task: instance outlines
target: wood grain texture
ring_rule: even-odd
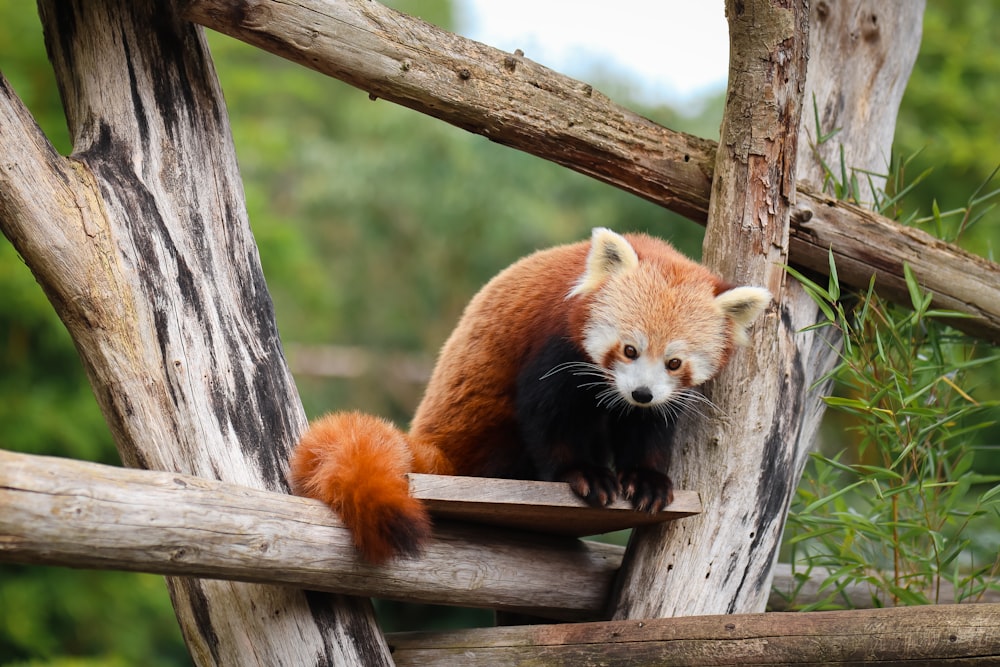
[[[417,474],[410,474],[410,494],[422,500],[437,519],[464,521],[537,532],[544,534],[578,537],[595,535],[678,519],[700,513],[701,505],[697,491],[675,490],[674,502],[667,508],[657,513],[636,512],[628,501],[621,499],[604,508],[589,507],[564,483]]]
[[[770,576],[789,503],[800,473],[797,447],[811,445],[798,439],[807,403],[802,399],[809,386],[801,361],[796,332],[786,298],[795,287],[786,284],[782,265],[787,263],[789,218],[795,195],[795,155],[802,94],[806,72],[808,10],[804,2],[727,2],[731,39],[729,88],[717,162],[710,215],[703,247],[703,262],[739,284],[764,285],[774,294],[776,305],[752,328],[750,347],[737,351],[729,366],[704,388],[706,396],[720,409],[721,419],[685,421],[675,437],[675,456],[671,474],[680,486],[702,490],[707,512],[681,524],[649,527],[634,532],[623,567],[614,618],[654,618],[670,616],[764,611],[770,588]]]
[[[189,19],[356,86],[374,97],[397,103],[604,181],[704,224],[707,220],[717,143],[669,130],[616,104],[585,83],[550,70],[517,53],[511,54],[461,37],[368,0],[184,0],[180,11]],[[823,179],[809,172],[797,186],[800,194],[791,224],[789,262],[825,275],[828,270],[827,251],[832,248],[840,261],[841,281],[865,290],[873,273],[881,294],[904,305],[910,304],[902,272],[903,262],[922,257],[915,272],[922,285],[935,295],[935,307],[953,308],[978,318],[955,321],[955,327],[997,344],[1000,335],[1000,266],[853,206],[835,203],[815,188]],[[814,23],[821,32],[811,63],[813,81],[856,81],[844,98],[807,82],[804,136],[798,150],[815,163],[807,138],[815,135],[811,100],[816,92],[824,129],[842,128],[841,134],[821,151],[838,150],[842,142],[851,167],[884,173],[887,150],[881,141],[864,147],[843,139],[854,131],[892,132],[898,103],[890,110],[881,105],[899,97],[911,66],[885,46],[918,32],[923,3],[881,3],[870,0],[864,3],[813,2]],[[885,55],[881,67],[864,70]],[[900,6],[914,10],[899,16]]]
[[[561,620],[602,619],[606,601],[625,549],[602,543],[540,537],[468,524],[438,526],[423,558],[375,568],[357,559],[348,533],[333,513],[317,501],[175,473],[133,470],[57,458],[0,452],[0,561],[229,579],[424,603],[472,606],[535,614]],[[786,609],[792,594],[799,605],[818,601],[818,584],[829,574],[815,569],[809,582],[795,580],[788,565],[777,565],[769,609]],[[875,598],[864,586],[851,586],[844,591],[844,600],[860,608],[872,607]],[[990,591],[978,601],[1000,603],[1000,593]],[[942,601],[954,601],[954,593],[945,587]]]
[[[0,452],[0,560],[89,568],[116,569],[256,582],[417,602],[491,608],[570,620],[600,617],[621,559],[622,548],[593,542],[500,530],[489,527],[438,525],[421,558],[397,561],[378,568],[359,560],[349,534],[329,508],[317,501],[175,473],[132,470],[64,459]],[[277,622],[265,631],[276,632],[282,628]]]
[[[77,2],[44,1],[39,4],[48,50],[63,100],[74,153],[70,158],[57,155],[5,82],[0,88],[0,226],[38,279],[73,338],[123,461],[130,466],[180,472],[284,492],[287,453],[306,421],[284,360],[271,305],[249,225],[225,108],[201,29],[177,17],[172,4],[145,0],[81,0]],[[184,637],[197,664],[246,664],[248,645],[262,664],[391,663],[369,602],[309,594],[289,588],[196,579],[171,579],[168,583]]]
[[[790,183],[791,174],[815,175],[819,167],[814,155],[807,158],[793,146],[789,115],[779,104],[783,98],[759,81],[758,62],[770,66],[772,81],[791,82],[781,66],[789,57],[752,54],[733,63],[727,118],[740,125],[752,118],[750,128],[731,132],[724,122],[717,175],[720,213],[737,222],[709,229],[705,244],[705,260],[725,274],[735,272],[745,282],[755,270],[778,296],[778,317],[756,331],[755,345],[713,383],[708,393],[723,408],[726,420],[697,423],[677,441],[683,448],[674,472],[680,485],[701,490],[706,512],[693,519],[646,530],[626,562],[617,618],[676,614],[763,611],[770,588],[770,577],[790,501],[825,411],[820,397],[830,391],[828,382],[816,383],[836,364],[839,342],[832,329],[798,333],[821,317],[814,303],[793,280],[775,286],[775,274],[759,259],[774,256],[783,245],[794,253],[791,237],[781,237],[779,230],[806,197]],[[834,76],[835,66],[818,67],[820,58],[838,59],[838,53],[829,49],[810,56],[807,80],[819,71],[829,78],[805,86],[825,96],[830,89],[850,99],[885,67],[910,71],[919,42],[919,31],[898,29],[920,21],[921,4],[891,3],[878,15],[884,38],[865,42],[878,48],[867,56],[869,71],[865,77]],[[872,144],[862,152],[874,158],[891,145],[891,132],[874,133],[887,125],[875,117],[882,112],[894,118],[902,87],[889,91],[869,91],[871,133],[859,122],[837,137],[843,142]],[[774,30],[746,17],[759,9],[759,3],[743,3],[743,17],[730,5],[727,15],[744,23],[732,27],[733,57],[739,57],[744,46],[761,47],[761,34],[772,38]],[[843,29],[843,22],[816,18],[818,5],[811,7],[816,30]],[[693,572],[700,572],[710,584],[702,588],[681,584]],[[855,12],[857,2],[841,2],[831,9],[848,14]],[[778,16],[769,20],[791,29],[774,2]],[[839,35],[845,49],[859,48],[844,34]],[[798,139],[813,120],[803,114]],[[867,236],[873,244],[892,245]],[[784,152],[778,153],[778,142],[784,142]]]
[[[673,666],[820,665],[991,665],[1000,663],[1000,605],[944,605],[906,608],[796,614],[765,614],[710,616],[565,625],[508,627],[438,633],[395,634],[388,637],[397,667],[451,665],[498,667],[537,665],[577,667],[585,665],[669,665]]]

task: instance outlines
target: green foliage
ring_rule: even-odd
[[[915,156],[908,166],[910,173],[929,172],[924,183],[905,197],[905,209],[919,212],[923,225],[935,224],[933,210],[948,211],[965,207],[967,195],[978,185],[985,182],[1000,162],[1000,86],[1000,53],[996,38],[996,16],[1000,15],[1000,0],[977,0],[973,2],[952,2],[948,0],[929,0],[924,18],[921,49],[898,116],[895,149],[898,155]],[[975,229],[962,231],[962,215],[952,217],[940,237],[960,240],[964,246],[982,255],[993,257],[1000,221],[1000,208],[980,209],[985,216]]]
[[[912,309],[890,304],[874,294],[874,281],[851,308],[844,305],[831,253],[831,277],[826,288],[790,268],[820,307],[826,319],[817,326],[835,327],[843,335],[844,347],[838,367],[832,372],[842,391],[825,399],[830,408],[852,415],[854,442],[831,456],[814,453],[789,518],[787,545],[792,547],[793,563],[825,567],[830,573],[822,588],[828,595],[813,606],[830,606],[841,602],[841,591],[848,583],[866,583],[879,604],[912,604],[938,602],[945,582],[953,586],[957,600],[974,599],[989,587],[998,588],[1000,533],[1000,475],[985,475],[974,468],[975,453],[1000,449],[975,444],[974,435],[989,424],[983,420],[998,403],[976,401],[966,381],[968,370],[1000,361],[1000,354],[982,355],[971,341],[964,340],[938,321],[957,314],[930,308],[930,294],[923,293],[907,266],[906,273]]]
[[[843,295],[832,253],[826,287],[788,267],[817,304],[824,318],[816,327],[836,327],[844,344],[838,366],[820,381],[836,380],[837,392],[823,400],[842,417],[834,422],[843,426],[831,453],[813,453],[790,511],[785,542],[799,581],[804,583],[818,566],[825,575],[819,590],[826,595],[805,609],[852,604],[843,591],[852,584],[866,584],[876,604],[919,604],[940,601],[944,584],[949,584],[956,600],[975,599],[989,588],[999,588],[1000,562],[1000,475],[991,474],[983,453],[995,453],[1000,447],[989,444],[990,417],[1000,402],[973,399],[973,386],[995,396],[996,386],[979,387],[984,378],[994,379],[1000,353],[983,353],[981,346],[953,332],[944,321],[964,315],[931,309],[931,296],[922,290],[909,266],[903,266],[910,304],[890,304],[876,294],[874,275],[866,292],[851,296]],[[850,168],[841,149],[837,165],[823,162],[817,146],[834,140],[839,130],[822,128],[814,105],[816,151],[825,174],[823,188],[841,200],[864,201],[859,179],[865,178],[874,211],[896,219],[903,218],[904,205],[926,184],[934,170],[927,168],[909,182],[906,174],[921,156],[894,157],[886,174],[873,174]],[[956,241],[989,213],[998,190],[990,189],[995,167],[960,207],[942,213],[934,199],[930,218],[911,215],[902,221],[918,225],[932,222],[937,236]]]
[[[161,577],[109,571],[89,572],[64,569],[5,565],[0,570],[0,665],[63,665],[70,667],[97,665],[148,665],[152,667],[190,664],[190,659],[179,635],[171,606]]]

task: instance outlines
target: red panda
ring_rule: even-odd
[[[408,493],[407,472],[568,482],[574,492],[591,505],[604,506],[623,495],[640,511],[657,512],[672,501],[672,485],[668,475],[672,426],[679,413],[702,398],[693,389],[718,374],[736,345],[746,343],[748,326],[770,304],[771,294],[761,287],[733,287],[659,238],[596,228],[590,241],[555,247],[525,257],[497,275],[472,299],[442,350],[407,435],[385,420],[355,412],[330,414],[313,422],[292,453],[291,480],[294,492],[324,501],[338,513],[364,559],[376,563],[416,553],[431,529],[427,510]]]

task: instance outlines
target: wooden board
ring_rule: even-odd
[[[599,534],[672,520],[700,513],[702,509],[699,495],[696,491],[676,490],[674,502],[666,509],[654,514],[635,511],[627,500],[620,499],[607,508],[590,507],[574,494],[566,483],[419,474],[409,474],[411,495],[425,502],[435,518],[488,524],[556,535],[579,537]]]
[[[1000,605],[961,604],[846,611],[699,616],[639,620],[486,628],[440,632],[399,633],[387,635],[397,667],[420,666],[504,667],[518,665],[545,665],[549,667],[588,665],[685,665],[689,666],[814,665],[1000,665]]]

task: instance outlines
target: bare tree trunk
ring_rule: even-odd
[[[829,388],[813,384],[833,367],[839,343],[816,332],[796,333],[818,319],[816,306],[793,281],[777,288],[779,316],[754,333],[754,344],[712,385],[710,398],[720,407],[721,421],[703,420],[679,437],[675,475],[680,486],[700,490],[706,511],[698,517],[639,532],[627,555],[615,617],[622,618],[762,611],[766,603],[775,559],[789,505],[824,410],[820,397]],[[768,21],[747,19],[762,10],[762,2],[727,3],[733,43],[729,96],[713,191],[712,213],[705,243],[706,262],[743,282],[756,279],[775,289],[776,268],[761,261],[767,254],[780,256],[788,241],[778,232],[794,202],[793,173],[821,183],[816,158],[801,147],[813,124],[812,93],[823,104],[822,121],[851,131],[838,134],[864,170],[889,154],[896,113],[919,43],[922,2],[873,3],[856,0],[836,3],[820,1],[811,8],[809,71],[797,149],[790,110],[763,80],[753,84],[753,63],[770,63],[772,80],[796,86],[784,95],[795,96],[803,84],[788,69],[794,61],[782,48],[803,18],[799,2],[790,10],[772,7]],[[734,132],[748,114],[754,114],[751,133]],[[756,54],[743,50],[754,43],[772,51]],[[751,193],[751,206],[742,206],[741,188]],[[762,159],[778,171],[769,174],[759,164]],[[784,152],[774,153],[774,144],[784,145]]]
[[[286,454],[306,421],[282,352],[268,295],[248,221],[226,111],[201,30],[176,18],[171,3],[152,0],[43,0],[40,5],[47,45],[62,95],[75,151],[70,159],[58,156],[5,82],[0,87],[0,224],[44,288],[73,337],[124,462],[131,466],[181,472],[263,489],[286,491]],[[168,580],[180,624],[194,660],[200,664],[392,664],[368,600],[330,597],[281,587],[182,578]]]
[[[704,514],[673,526],[636,530],[627,554],[615,618],[648,618],[665,616],[763,611],[769,591],[770,571],[778,546],[787,503],[797,481],[796,448],[804,405],[800,397],[808,385],[795,344],[795,333],[785,301],[787,289],[781,265],[787,263],[789,214],[795,197],[794,174],[797,133],[806,71],[808,12],[805,2],[794,1],[789,8],[768,0],[729,2],[726,7],[731,36],[730,79],[703,252],[705,263],[737,283],[767,285],[778,304],[751,335],[752,346],[738,352],[728,367],[705,392],[718,407],[717,415],[688,424],[675,438],[675,482],[703,491]]]
[[[856,0],[838,2],[820,0],[811,7],[810,61],[805,93],[802,129],[798,149],[798,180],[818,191],[822,186],[825,174],[819,158],[832,167],[839,168],[841,147],[847,169],[887,174],[899,106],[919,49],[925,0]],[[873,201],[866,176],[859,174],[860,204],[867,207]],[[823,134],[839,131],[834,138],[821,144],[816,134],[816,114]],[[884,179],[875,175],[872,183],[878,188],[885,187]]]

